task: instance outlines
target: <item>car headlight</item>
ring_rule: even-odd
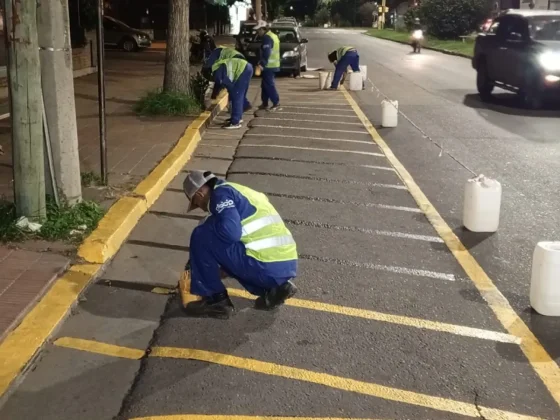
[[[538,57],[539,62],[544,69],[548,71],[556,71],[560,70],[560,53],[554,52],[545,52]]]
[[[299,56],[299,52],[295,50],[291,50],[293,51],[288,51],[284,53],[283,54],[283,58],[291,57],[295,57]]]
[[[246,54],[250,57],[256,57],[256,52],[250,51]]]

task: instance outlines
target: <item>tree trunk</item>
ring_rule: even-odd
[[[189,38],[189,0],[169,0],[169,11],[165,71],[164,82],[163,87],[164,91],[170,91],[186,93],[190,93],[190,88],[189,53],[190,49]]]
[[[16,210],[18,216],[25,216],[33,220],[42,220],[46,215],[45,190],[45,176],[43,146],[42,101],[39,53],[37,30],[36,0],[7,0],[5,4],[5,23],[7,27],[8,43],[8,70],[11,106],[13,154],[14,187]]]

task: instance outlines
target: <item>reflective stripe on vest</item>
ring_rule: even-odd
[[[282,219],[265,195],[249,188],[235,183],[226,182],[215,186],[215,188],[226,186],[232,187],[248,200],[251,205],[256,209],[255,213],[241,221],[242,229],[241,241],[245,246],[247,255],[263,262],[276,262],[293,260],[297,259],[297,250],[295,242],[290,232],[283,223]]]
[[[347,47],[342,47],[337,50],[337,61],[341,61],[340,60],[347,52],[351,51],[355,51],[355,48],[346,46]]]
[[[273,44],[270,55],[267,63],[266,68],[280,68],[280,43],[279,39],[277,35],[271,31],[266,34],[273,40]]]
[[[218,61],[221,61],[232,58],[239,58],[243,57],[243,55],[235,49],[226,47],[221,47],[222,49],[219,56]]]
[[[245,69],[247,65],[247,61],[242,59],[234,58],[229,58],[231,59],[219,60],[212,66],[212,70],[213,74],[222,64],[225,64],[227,68],[227,74],[230,81],[234,82],[238,79]]]

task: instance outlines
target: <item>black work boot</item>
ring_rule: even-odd
[[[208,317],[222,319],[229,319],[234,313],[234,306],[226,292],[210,297],[203,298],[198,301],[188,303],[184,310],[188,316],[197,317]]]
[[[255,308],[261,310],[272,310],[282,305],[288,299],[292,297],[296,294],[297,290],[296,286],[290,281],[287,282],[277,287],[267,290],[263,296],[258,297],[255,301]]]

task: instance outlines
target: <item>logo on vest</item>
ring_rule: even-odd
[[[221,213],[224,209],[229,208],[234,208],[235,206],[233,200],[229,199],[219,203],[216,205],[216,209],[217,213]]]

